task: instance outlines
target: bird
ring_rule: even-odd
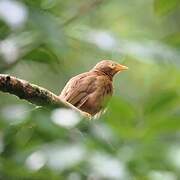
[[[61,92],[59,96],[64,101],[68,102],[80,110],[86,113],[90,116],[92,117],[98,114],[99,113],[103,112],[109,100],[113,94],[113,79],[114,75],[118,73],[128,69],[128,67],[111,60],[103,60],[99,62],[89,71],[84,73],[82,73],[71,78],[67,83]]]

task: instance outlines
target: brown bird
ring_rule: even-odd
[[[104,109],[107,102],[112,95],[113,93],[113,86],[112,82],[113,80],[113,76],[117,73],[127,69],[129,68],[125,66],[117,63],[110,60],[103,60],[98,63],[88,72],[83,73],[76,76],[70,79],[62,91],[60,95],[60,98],[70,103],[79,109],[93,116],[98,113]]]

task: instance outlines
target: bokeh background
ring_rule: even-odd
[[[90,69],[101,59],[112,59],[129,67],[129,71],[119,74],[114,80],[115,92],[106,112],[99,120],[87,121],[71,110],[63,109],[50,110],[36,107],[11,95],[0,93],[0,179],[7,180],[22,180],[26,179],[49,180],[82,180],[86,179],[91,180],[176,180],[180,179],[180,44],[180,0],[91,0],[65,0],[0,0],[0,73],[10,74],[29,81],[46,88],[58,95],[69,78]]]

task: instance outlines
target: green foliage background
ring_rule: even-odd
[[[70,1],[56,0],[20,0],[18,1],[9,1],[25,9],[27,14],[26,19],[22,24],[15,26],[10,23],[3,17],[0,9],[0,73],[8,73],[44,87],[58,95],[69,78],[77,74],[88,70],[101,59],[112,59],[129,67],[129,71],[118,75],[114,80],[115,93],[109,105],[107,112],[98,120],[90,122],[83,120],[75,126],[66,128],[57,124],[52,121],[52,111],[41,108],[36,108],[28,103],[8,94],[0,93],[0,179],[43,179],[58,179],[79,180],[84,179],[163,180],[180,180],[180,57],[180,12],[178,0],[118,0],[89,0],[85,1],[81,0]],[[7,45],[8,40],[13,41],[15,50],[8,54]]]

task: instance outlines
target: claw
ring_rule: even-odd
[[[81,113],[82,115],[83,116],[88,119],[91,120],[92,118],[92,117],[89,113],[81,111],[83,112]]]

